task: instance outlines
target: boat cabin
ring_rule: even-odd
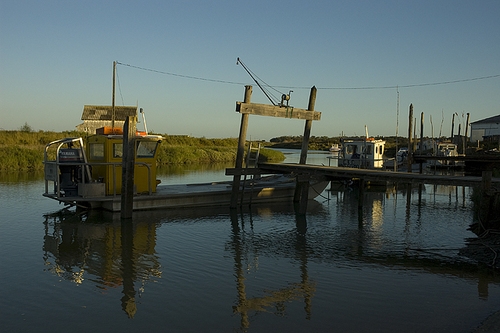
[[[52,182],[54,186],[52,195],[59,197],[87,197],[112,196],[121,194],[122,178],[123,135],[115,130],[110,134],[101,130],[99,134],[88,136],[85,145],[82,138],[66,138],[49,143],[45,148],[44,158],[45,170],[45,193],[49,195],[49,182]],[[138,131],[134,139],[135,145],[134,150],[135,154],[134,177],[134,194],[146,193],[150,194],[156,191],[157,182],[156,177],[156,161],[158,150],[158,145],[162,142],[162,137],[158,135],[147,135]]]
[[[439,142],[437,146],[436,156],[458,156],[458,152],[457,145],[449,142]]]
[[[87,160],[92,166],[91,174],[93,179],[106,184],[106,195],[120,194],[122,185],[122,167],[123,139],[123,135],[93,135],[88,138],[86,144]],[[155,192],[157,183],[156,176],[156,162],[157,148],[161,140],[161,136],[152,135],[142,136],[138,135],[135,139],[134,193],[144,193]]]
[[[357,138],[355,139],[344,139],[342,143],[342,149],[339,155],[338,166],[370,169],[375,168],[383,168],[383,157],[385,144],[384,140],[369,138]]]

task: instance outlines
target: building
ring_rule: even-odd
[[[107,106],[85,105],[83,110],[81,119],[84,122],[76,126],[76,131],[85,132],[91,134],[95,133],[97,128],[107,126],[111,127],[113,122],[113,110],[112,106]],[[122,129],[128,116],[137,116],[137,106],[115,106],[114,127]]]
[[[500,115],[495,116],[473,122],[470,124],[471,128],[470,141],[473,142],[489,140],[498,140],[500,136]]]

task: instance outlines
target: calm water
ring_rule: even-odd
[[[0,322],[2,332],[102,332],[106,331],[137,332],[240,332],[470,332],[492,313],[500,310],[500,279],[486,271],[479,272],[468,259],[457,254],[467,245],[466,239],[475,236],[466,229],[473,220],[470,190],[466,188],[425,186],[419,195],[418,189],[371,190],[366,193],[362,215],[358,215],[356,190],[325,191],[322,197],[310,203],[306,217],[296,216],[289,205],[254,206],[232,216],[227,209],[162,211],[136,213],[131,224],[122,226],[118,214],[98,213],[80,215],[57,212],[64,207],[41,196],[44,181],[39,177],[26,175],[4,176],[0,180],[0,292]],[[190,182],[225,179],[224,171],[218,167],[173,168],[161,176],[163,183]],[[308,162],[329,165],[325,153],[308,157]],[[292,153],[287,161],[298,157]]]

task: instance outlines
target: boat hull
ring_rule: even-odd
[[[138,210],[209,207],[230,206],[232,191],[232,181],[227,182],[220,182],[197,184],[165,185],[158,186],[156,192],[151,194],[138,194],[133,197],[133,210]],[[241,188],[238,194],[238,204],[252,204],[291,201],[295,193],[295,179],[283,176],[281,177],[273,177],[267,180],[246,184],[245,188]],[[102,209],[115,212],[121,211],[121,195],[111,196],[87,197],[76,196],[70,197],[57,197],[51,194],[44,194],[44,196],[54,199],[66,204],[89,209]],[[329,182],[324,180],[310,182],[308,198],[313,199],[323,192]]]

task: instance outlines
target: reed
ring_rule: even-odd
[[[86,137],[86,134],[73,131],[58,132],[42,131],[20,130],[16,131],[0,131],[0,172],[25,171],[43,171],[43,152],[46,144],[64,137]],[[234,138],[212,139],[202,138],[180,135],[161,135],[165,138],[159,147],[158,158],[158,165],[169,165],[226,163],[235,161],[238,140]],[[284,160],[284,154],[270,149],[262,149],[259,160],[277,162]]]

